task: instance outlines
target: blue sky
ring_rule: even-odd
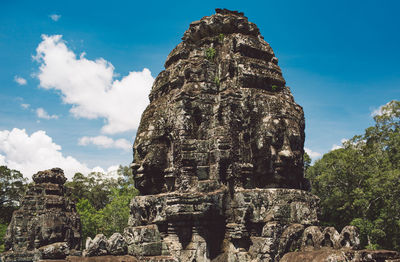
[[[362,133],[365,128],[373,124],[371,113],[391,100],[400,98],[400,28],[400,1],[174,1],[21,1],[1,0],[0,5],[0,127],[0,163],[21,170],[27,177],[39,170],[56,166],[64,168],[70,178],[75,171],[107,170],[119,164],[128,165],[132,160],[131,149],[141,111],[147,102],[146,96],[152,81],[162,69],[167,55],[178,43],[191,22],[212,14],[217,7],[242,11],[253,22],[257,24],[266,41],[270,43],[278,59],[288,86],[292,89],[296,102],[303,106],[306,119],[306,147],[315,159],[345,139]]]

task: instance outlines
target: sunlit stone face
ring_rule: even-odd
[[[271,117],[266,117],[260,126],[259,134],[254,140],[253,150],[254,158],[254,174],[256,187],[296,187],[296,181],[302,177],[302,150],[304,135],[298,123],[287,118],[275,119]]]

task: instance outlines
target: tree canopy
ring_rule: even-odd
[[[71,182],[65,184],[69,188],[71,196],[77,203],[77,210],[80,215],[82,224],[82,230],[83,240],[85,241],[87,237],[93,237],[97,234],[101,233],[109,237],[115,232],[122,233],[127,224],[130,211],[129,206],[130,200],[139,192],[135,189],[131,169],[128,167],[120,166],[116,175],[111,177],[101,173],[90,173],[87,177],[80,173],[75,174]]]
[[[24,193],[26,188],[26,183],[27,181],[19,171],[11,169],[5,166],[0,166],[0,221],[7,222],[11,219],[12,213],[14,210],[18,208],[20,204],[20,200]]]
[[[381,248],[400,250],[400,123],[400,101],[392,101],[381,108],[381,112],[374,117],[375,125],[366,129],[364,134],[355,136],[343,144],[343,148],[329,152],[307,169],[306,174],[311,183],[313,193],[321,197],[322,222],[328,225],[332,225],[340,229],[349,224],[355,225],[360,229],[362,245],[372,249]]]

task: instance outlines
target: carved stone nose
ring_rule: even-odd
[[[281,158],[293,158],[294,154],[293,156],[293,152],[287,149],[283,149],[285,150],[282,150],[278,152],[278,156]]]
[[[130,167],[135,171],[136,170],[140,168],[140,164],[136,163],[131,163]]]
[[[144,167],[142,166],[141,165],[139,169],[137,169],[137,173],[143,173],[144,171]]]

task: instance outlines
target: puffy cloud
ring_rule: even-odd
[[[102,136],[90,137],[85,136],[81,138],[80,137],[78,144],[84,146],[91,144],[93,144],[99,147],[104,148],[117,148],[122,149],[128,151],[131,149],[131,144],[128,140],[124,139],[120,139],[114,140],[111,138],[106,136]]]
[[[61,17],[61,15],[56,14],[52,14],[48,16],[54,21],[57,22]]]
[[[59,90],[64,102],[72,105],[70,111],[75,117],[79,117],[91,119],[100,118],[106,118],[106,123],[102,128],[102,132],[108,134],[113,134],[127,131],[137,129],[141,115],[148,103],[148,95],[154,80],[149,70],[145,68],[140,72],[131,72],[120,80],[114,80],[115,73],[113,65],[102,58],[95,60],[90,60],[85,58],[83,53],[78,57],[67,46],[61,35],[54,35],[50,36],[42,35],[42,41],[37,48],[35,58],[40,64],[39,72],[37,76],[40,82],[40,87],[47,89],[52,89]]]
[[[309,155],[311,159],[315,160],[315,158],[317,158],[321,156],[321,153],[315,152],[308,148],[304,148],[305,152]]]
[[[23,78],[18,76],[14,76],[14,81],[20,85],[25,85],[27,84],[27,80]]]
[[[41,130],[28,135],[25,129],[14,128],[11,131],[5,130],[0,131],[0,164],[8,166],[9,168],[21,171],[25,176],[30,178],[33,174],[39,171],[55,167],[59,167],[63,169],[67,177],[71,179],[76,172],[80,172],[86,174],[92,171],[87,166],[71,156],[64,156],[61,151],[61,146],[53,142],[52,138],[47,135],[46,132]]]
[[[21,106],[23,109],[28,109],[30,106],[30,104],[26,104],[22,103]]]
[[[92,172],[98,172],[102,173],[110,178],[114,178],[118,176],[117,170],[118,172],[119,165],[113,165],[111,166],[105,170],[102,168],[98,166],[92,169]]]
[[[48,119],[48,120],[51,119],[58,119],[58,116],[56,115],[50,115],[42,108],[37,108],[36,110],[36,114],[39,118]]]
[[[338,149],[343,148],[343,144],[348,141],[348,139],[342,138],[341,141],[341,145],[335,145],[337,144],[332,145],[331,151]]]

